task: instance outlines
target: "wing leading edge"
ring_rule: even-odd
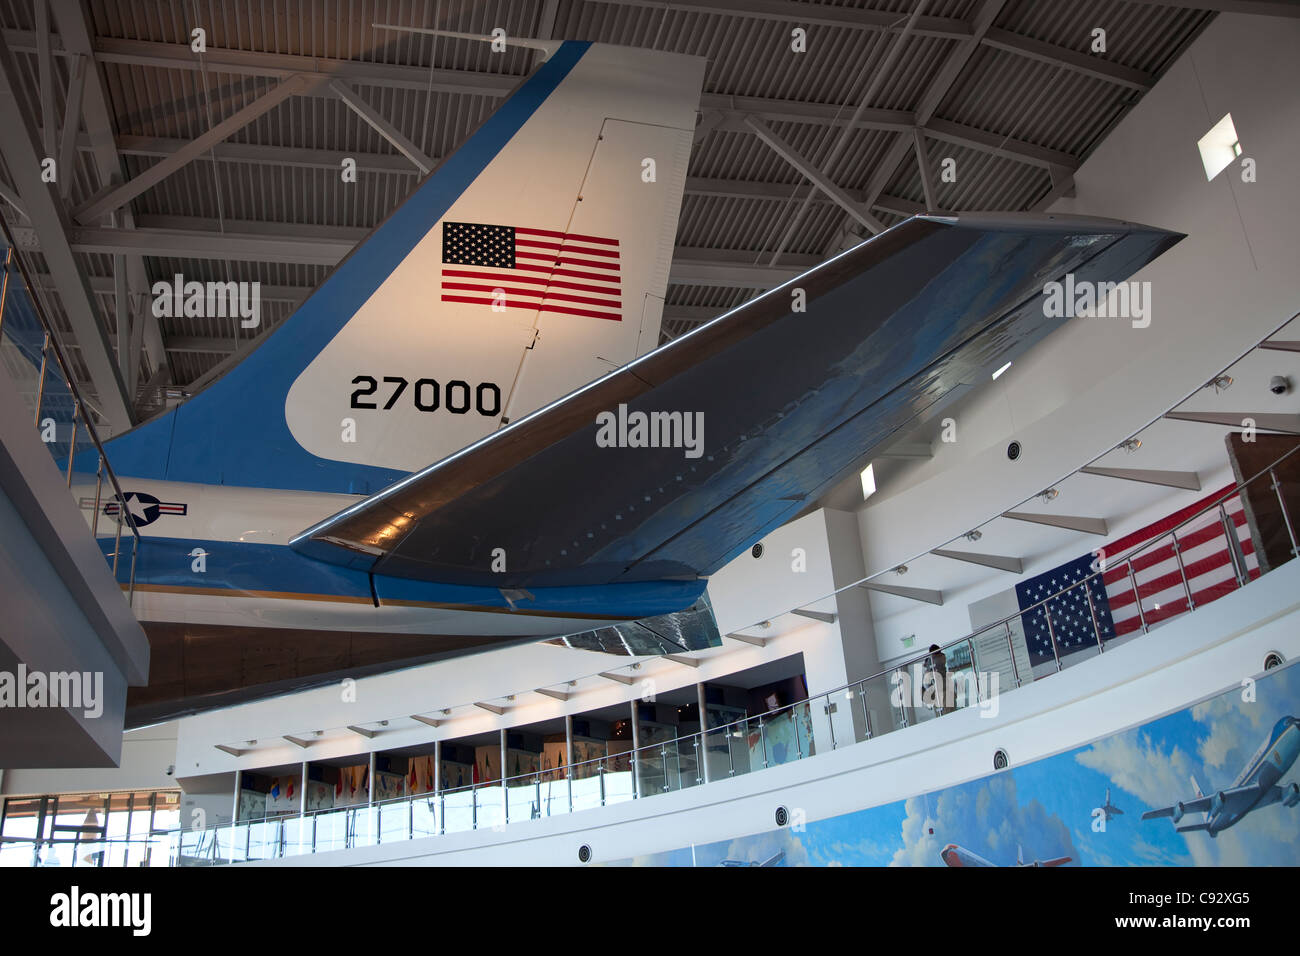
[[[399,577],[515,588],[682,579],[705,577],[800,510],[841,478],[872,448],[960,385],[985,381],[992,364],[1023,351],[1063,321],[1044,315],[1043,285],[1073,272],[1075,282],[1122,281],[1182,238],[1177,233],[1115,221],[1049,215],[1015,214],[947,218],[915,217],[301,533],[291,546],[314,557]],[[634,447],[630,424],[638,413],[675,413],[703,427],[700,447]],[[624,444],[603,448],[597,434],[614,417]],[[493,566],[503,548],[507,571]],[[791,309],[801,292],[807,311]]]

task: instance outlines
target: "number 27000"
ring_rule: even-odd
[[[444,408],[453,414],[466,414],[473,410],[484,416],[497,416],[501,410],[501,393],[498,385],[486,381],[473,387],[463,380],[451,380],[443,386],[436,380],[429,378],[420,378],[414,384],[410,394],[414,405],[419,411],[432,412]],[[381,409],[377,402],[365,400],[372,396],[378,397],[379,380],[369,375],[358,375],[352,379],[352,384],[358,386],[351,394],[351,407],[357,409]],[[404,377],[384,376],[381,381],[394,387],[381,410],[391,410],[411,384]]]

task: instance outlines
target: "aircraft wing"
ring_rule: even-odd
[[[1046,314],[1044,285],[1072,273],[1076,282],[1122,281],[1181,239],[1177,233],[1118,221],[1045,214],[965,214],[955,217],[914,217],[781,286],[321,522],[293,539],[292,547],[313,557],[398,577],[509,588],[599,585],[705,577],[799,512],[852,470],[879,444],[927,410],[988,379],[991,372],[1066,321],[1127,322],[1122,318],[1063,318]],[[639,447],[632,415],[678,413],[677,447]],[[698,446],[686,446],[685,422],[697,425]],[[617,419],[616,447],[608,447],[610,418]],[[492,568],[499,549],[504,549],[506,571]]]
[[[1040,861],[1038,865],[1042,867],[1055,867],[1064,865],[1072,861],[1072,857],[1067,856]]]
[[[1212,797],[1199,797],[1182,804],[1182,814],[1199,812],[1203,813],[1208,811],[1212,802]],[[1167,817],[1173,818],[1177,809],[1177,804],[1143,812],[1141,819],[1145,820]]]
[[[1259,784],[1252,784],[1222,791],[1224,808],[1232,811],[1234,801],[1246,796],[1251,803],[1260,790]],[[1181,804],[1183,814],[1194,813],[1208,813],[1212,808],[1215,795],[1199,797]],[[1142,820],[1164,817],[1174,817],[1178,804],[1144,812],[1141,818]]]
[[[1277,785],[1273,785],[1266,790],[1252,808],[1256,809],[1274,804],[1282,801],[1286,793],[1286,789]]]

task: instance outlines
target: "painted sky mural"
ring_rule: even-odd
[[[1300,760],[1300,663],[1272,670],[1246,688],[1237,688],[1196,705],[1082,747],[957,786],[849,814],[807,823],[801,833],[788,828],[626,860],[623,864],[669,866],[766,865],[795,866],[914,866],[1039,864],[1077,866],[1300,865]],[[1168,816],[1143,820],[1143,814],[1178,803],[1190,804],[1178,825],[1233,822],[1213,836],[1203,830],[1180,833]],[[1217,816],[1209,803],[1222,790],[1229,797]],[[1198,787],[1211,798],[1195,805]],[[1100,814],[1109,794],[1109,812]]]

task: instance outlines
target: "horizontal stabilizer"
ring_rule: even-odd
[[[705,577],[812,503],[876,447],[959,386],[986,383],[991,371],[1067,321],[1125,322],[1111,318],[1067,319],[1049,309],[1045,286],[1122,281],[1180,239],[1175,233],[1116,221],[1053,215],[976,215],[955,217],[914,217],[782,286],[619,369],[300,534],[291,546],[314,557],[400,577],[505,587],[586,585]]]

